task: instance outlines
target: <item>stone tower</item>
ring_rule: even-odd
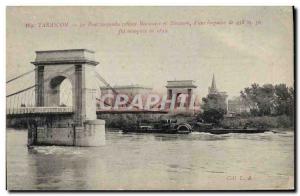
[[[69,80],[72,86],[72,113],[63,115],[61,114],[48,114],[41,119],[39,125],[37,125],[37,132],[34,144],[40,144],[86,146],[97,146],[103,144],[105,140],[105,121],[96,119],[96,96],[97,86],[95,86],[95,66],[99,63],[94,60],[94,52],[86,49],[71,49],[69,50],[59,50],[37,51],[35,61],[31,63],[36,66],[36,107],[60,107],[60,93],[65,93],[60,91],[60,85],[65,79]]]

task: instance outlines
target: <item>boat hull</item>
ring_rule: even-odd
[[[169,130],[167,129],[130,129],[126,130],[127,129],[123,130],[123,133],[152,133],[169,134],[188,134],[191,132],[189,131],[181,131],[174,129]]]
[[[207,132],[213,134],[220,134],[237,133],[243,133],[250,134],[259,133],[263,133],[269,130],[265,129],[211,129],[209,130],[204,131],[202,132]]]

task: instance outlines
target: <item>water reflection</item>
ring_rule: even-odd
[[[36,147],[30,150],[29,149],[29,154],[34,154],[31,170],[29,172],[35,180],[34,184],[36,189],[87,189],[87,176],[86,174],[87,170],[88,160],[79,156],[83,154],[79,152],[76,148],[64,147]],[[70,184],[69,181],[71,179],[75,179],[80,177],[80,181],[73,180]],[[73,158],[76,156],[76,159]]]

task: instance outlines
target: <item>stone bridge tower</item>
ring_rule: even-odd
[[[37,126],[37,132],[33,143],[40,144],[44,144],[86,146],[97,146],[103,144],[105,135],[104,120],[96,120],[96,92],[98,87],[96,86],[95,67],[98,63],[94,58],[94,52],[86,49],[73,49],[69,50],[58,50],[36,51],[36,58],[34,62],[32,62],[36,67],[36,107],[60,107],[60,94],[65,92],[60,92],[60,85],[66,79],[70,81],[72,88],[72,114],[67,115],[55,114],[49,115],[43,119],[44,123]]]

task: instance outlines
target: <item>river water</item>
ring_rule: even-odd
[[[43,146],[27,149],[26,145],[27,139],[27,132],[13,129],[7,129],[7,185],[9,190],[106,190],[141,189],[164,190],[169,189],[173,190],[196,189],[200,190],[215,189],[280,189],[293,188],[294,178],[294,135],[292,131],[282,131],[278,133],[269,132],[257,134],[237,134],[215,135],[203,133],[194,133],[187,135],[141,134],[124,134],[117,132],[106,132],[106,145],[101,147],[71,147]]]

